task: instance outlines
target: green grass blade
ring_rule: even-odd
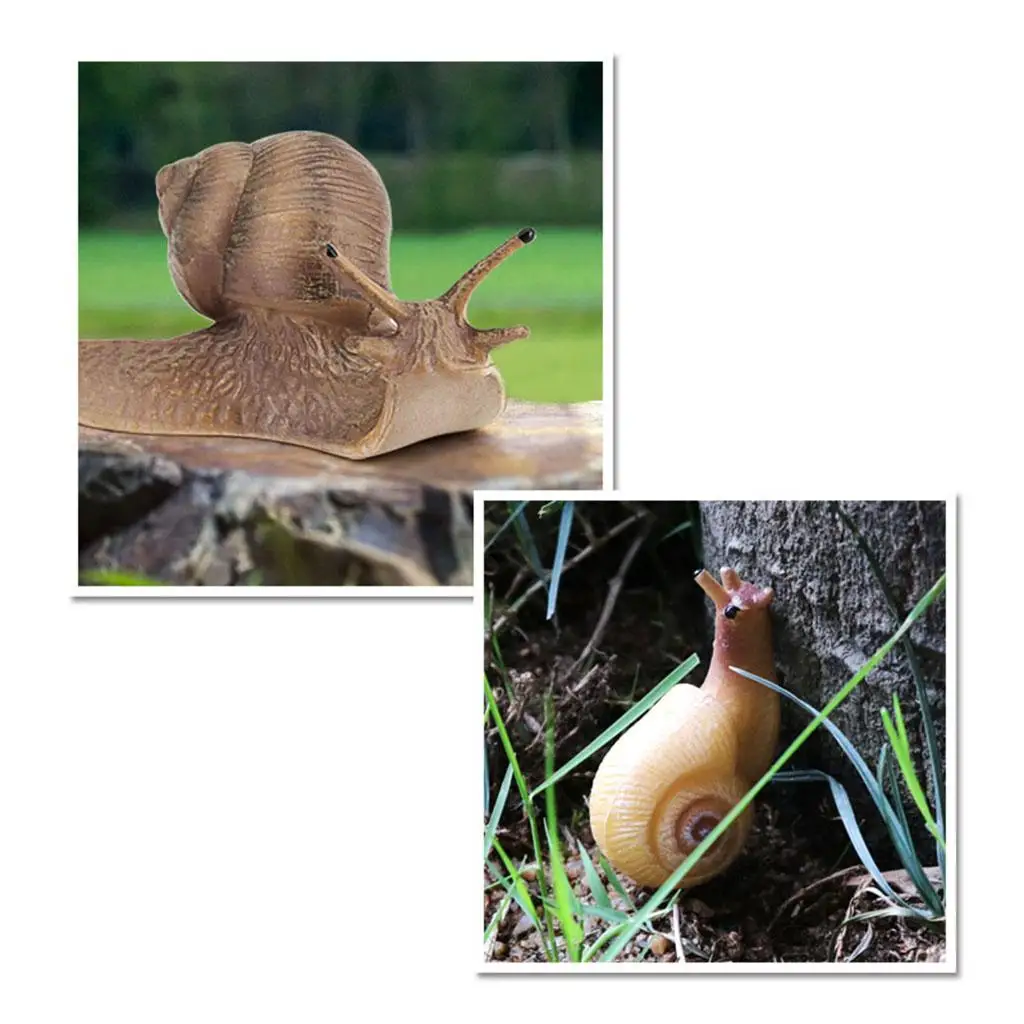
[[[904,806],[892,760],[885,758],[884,765],[880,762],[880,770],[884,767],[886,784],[891,797],[891,801],[899,818],[904,833],[910,836],[911,830]],[[887,752],[890,748],[886,744],[883,748],[883,752]]]
[[[632,912],[635,910],[635,904],[613,867],[602,853],[599,858],[599,862],[610,884],[615,891],[622,899]]]
[[[602,907],[590,905],[581,905],[579,909],[582,915],[588,917],[594,917],[616,924],[628,923],[629,919],[629,915],[624,912],[611,907]]]
[[[844,920],[843,924],[885,917],[895,917],[914,918],[919,916],[919,915],[900,907],[886,907],[888,908],[874,910],[856,914]],[[935,918],[935,923],[943,918]]]
[[[512,898],[525,913],[527,907],[523,905],[518,895],[515,891],[514,883],[511,877],[501,873],[501,872],[491,860],[486,863],[487,870],[493,881],[490,885],[485,886],[485,891],[494,885],[498,885],[503,888],[508,896]]]
[[[693,524],[692,520],[686,520],[673,528],[659,539],[658,544],[672,537],[693,528]]]
[[[513,523],[522,513],[528,503],[527,501],[522,501],[511,508],[510,514],[488,541],[486,542],[484,550],[487,551],[495,542]]]
[[[536,577],[544,583],[545,591],[548,585],[548,579],[547,574],[541,562],[539,551],[531,528],[528,519],[524,516],[519,516],[514,521],[513,526],[516,533],[520,548]]]
[[[909,792],[928,830],[944,850],[945,843],[928,806],[927,799],[920,784],[914,765],[909,740],[898,697],[893,694],[895,724],[885,708],[881,710],[883,723]]]
[[[507,769],[492,813],[490,814],[484,837],[484,860],[488,857],[508,795],[513,777],[513,769],[511,763]]]
[[[536,815],[529,793],[525,778],[522,773],[515,751],[495,699],[493,691],[485,674],[484,679],[485,696],[507,758],[512,769],[528,822],[537,865],[537,881],[542,900],[547,899],[547,883],[544,869],[543,850],[541,846]],[[550,947],[550,954],[554,957],[554,938],[550,923],[546,921],[549,930],[547,937]]]
[[[912,641],[908,637],[901,642],[911,670],[924,731],[928,768],[935,799],[935,816],[939,832],[944,836],[944,779],[935,728],[922,670]],[[836,502],[835,508],[841,520],[850,531],[872,570],[895,622],[899,622],[903,616],[886,581],[879,562],[853,522]],[[945,850],[943,844],[937,847],[940,871],[945,879]]]
[[[512,894],[507,890],[494,914],[492,916],[485,930],[483,940],[485,948],[488,944],[503,920],[512,902]]]
[[[564,861],[556,828],[553,832],[550,823],[551,812],[544,824],[549,850],[554,898],[553,907],[560,924],[570,962],[579,962],[583,936],[583,931],[576,916],[580,908],[574,894],[564,866]],[[554,790],[548,789],[549,798],[553,796]]]
[[[943,912],[941,901],[922,869],[909,830],[902,828],[900,819],[860,753],[840,729],[832,722],[824,720],[822,724],[834,738],[860,775],[885,824],[902,863],[908,871],[929,907],[936,913]],[[730,666],[733,671],[781,694],[814,716],[819,714],[813,706],[779,685],[745,670]]]
[[[583,931],[576,918],[576,899],[565,869],[558,833],[557,812],[554,786],[549,786],[545,795],[547,840],[549,849],[556,910],[570,962],[579,962],[583,936]],[[554,722],[555,718],[552,694],[549,690],[545,698],[545,772],[550,776],[554,767]]]
[[[79,576],[79,583],[87,585],[110,586],[169,586],[166,582],[148,577],[144,575],[121,570],[103,569],[96,569],[92,570],[83,570]]]
[[[878,761],[876,767],[876,781],[884,793],[887,775],[887,767],[890,763],[888,760],[888,752],[889,748],[887,744],[883,743],[880,749]]]
[[[490,773],[486,748],[486,737],[484,743],[483,772],[484,814],[486,818],[490,818]],[[489,718],[489,709],[485,708],[484,717],[484,730],[486,731]]]
[[[510,704],[514,702],[515,696],[514,689],[509,678],[507,668],[505,664],[499,638],[496,634],[491,634],[491,645],[495,663],[499,672],[502,685]]]
[[[627,728],[641,716],[699,664],[699,658],[694,654],[669,674],[642,699],[580,752],[547,779],[530,794],[531,798],[535,797],[569,773]]]
[[[628,925],[625,923],[614,925],[609,928],[598,937],[584,953],[582,959],[584,963],[593,960],[602,947],[617,935]]]
[[[677,886],[704,854],[747,808],[781,768],[785,765],[822,723],[884,659],[945,588],[946,578],[944,574],[920,600],[904,622],[896,631],[829,701],[822,710],[793,741],[767,771],[751,788],[648,900],[642,909],[614,940],[602,958],[605,961],[613,961],[645,923],[673,893]]]
[[[784,776],[784,781],[797,782],[826,781],[829,785],[835,806],[849,838],[862,864],[878,885],[892,901],[910,910],[915,910],[919,916],[928,916],[913,908],[889,885],[871,854],[858,824],[854,810],[845,787],[836,779],[827,773],[816,769],[807,769],[779,774],[774,781]]]
[[[596,869],[590,857],[582,843],[578,843],[580,859],[583,866],[585,876],[591,893],[598,906],[605,909],[612,909],[610,897],[601,881]]]
[[[547,619],[551,619],[556,609],[558,591],[574,515],[575,501],[566,501],[562,506],[555,554],[550,577],[550,583],[548,595]]]
[[[540,935],[542,942],[546,939],[540,916],[530,894],[528,885],[504,850],[499,841],[495,838],[493,845],[494,850],[498,853],[512,882],[516,900],[528,916]],[[545,941],[545,950],[549,960],[557,959],[554,949],[553,943],[549,946]]]

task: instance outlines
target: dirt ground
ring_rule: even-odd
[[[568,557],[585,554],[563,575],[555,620],[546,620],[543,588],[509,611],[534,581],[509,530],[487,551],[485,581],[493,599],[484,663],[528,782],[532,787],[544,779],[543,696],[550,688],[555,704],[556,766],[565,763],[690,654],[698,652],[702,663],[686,681],[700,684],[710,655],[711,623],[692,575],[698,561],[699,541],[692,529],[661,539],[693,510],[684,503],[658,506],[654,521],[640,517],[609,540],[599,541],[631,515],[629,507],[616,503],[576,529]],[[743,854],[725,874],[681,894],[676,906],[657,917],[620,956],[620,960],[770,962],[868,961],[877,963],[940,961],[946,957],[943,925],[922,925],[897,916],[845,923],[849,917],[886,907],[852,849],[825,788],[780,783],[769,786],[757,807],[755,825]],[[581,842],[596,866],[599,855],[587,822],[586,798],[601,754],[595,755],[557,785],[557,799],[567,868],[581,902],[591,902],[577,851]],[[514,903],[484,954],[492,961],[531,962],[545,959],[535,929]],[[525,815],[513,788],[497,836],[510,856],[529,859],[533,854]],[[491,806],[507,763],[493,728],[486,735]],[[505,892],[484,874],[485,923],[490,921]],[[899,863],[883,846],[872,851],[894,887],[900,888]],[[623,584],[600,632],[602,610],[608,612],[609,584],[627,563]],[[549,564],[554,537],[537,536],[541,564]],[[586,918],[588,944],[608,926],[599,919]],[[625,884],[639,905],[648,891]],[[504,521],[506,508],[489,511],[495,524]]]

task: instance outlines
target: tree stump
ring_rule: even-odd
[[[374,459],[357,462],[290,445],[240,438],[134,435],[79,428],[79,567],[87,583],[95,569],[140,575],[164,583],[186,585],[326,585],[467,586],[472,584],[472,490],[477,489],[599,489],[602,478],[601,402],[564,406],[511,402],[500,421],[482,430],[432,439]]]

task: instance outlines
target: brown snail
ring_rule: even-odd
[[[704,685],[678,684],[613,744],[596,772],[590,797],[590,822],[596,842],[614,868],[644,886],[660,886],[770,766],[778,738],[780,706],[778,694],[729,670],[730,664],[775,681],[769,611],[774,592],[742,581],[734,570],[723,567],[721,585],[704,569],[695,578],[716,607],[714,650]],[[752,805],[727,829],[681,881],[687,887],[703,882],[726,869],[741,851],[752,824]]]
[[[80,342],[79,421],[86,426],[131,433],[217,435],[266,439],[308,447],[351,458],[364,458],[390,451],[429,437],[487,426],[504,411],[506,389],[489,355],[496,346],[529,336],[525,326],[478,331],[465,319],[468,302],[475,287],[512,252],[533,240],[535,231],[525,228],[472,268],[437,300],[404,303],[391,294],[389,280],[390,203],[383,182],[370,162],[342,139],[318,132],[289,132],[248,143],[225,142],[162,168],[156,178],[160,224],[168,240],[168,264],[177,289],[192,307],[215,322],[211,326],[171,340],[85,340]]]

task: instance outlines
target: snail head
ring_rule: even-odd
[[[705,569],[701,569],[695,576],[695,580],[715,605],[718,615],[734,622],[749,618],[748,612],[766,612],[775,596],[772,588],[760,588],[753,584],[742,580],[733,568],[725,567],[721,571],[721,583],[715,580],[714,576]]]
[[[531,228],[524,228],[471,268],[439,298],[423,302],[402,302],[370,278],[331,241],[326,244],[324,254],[348,284],[355,285],[372,309],[368,322],[368,332],[372,338],[389,339],[390,344],[375,344],[374,352],[383,358],[413,349],[430,349],[433,357],[452,363],[487,364],[492,349],[529,336],[529,328],[521,326],[480,330],[469,324],[466,314],[470,298],[479,284],[512,253],[533,241],[537,233]]]

